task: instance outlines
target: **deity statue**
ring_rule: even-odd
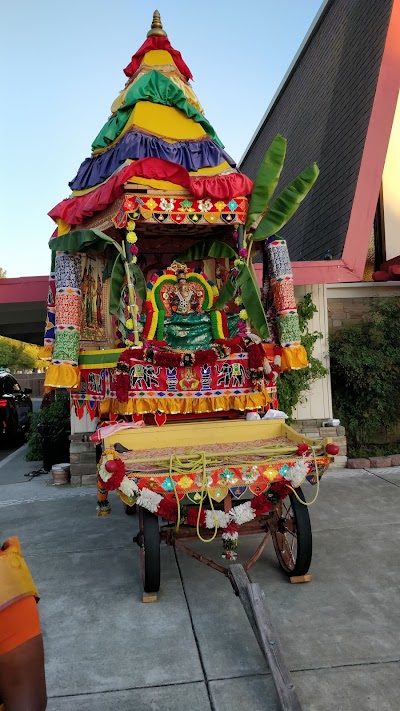
[[[200,311],[201,310],[198,296],[195,288],[187,280],[186,274],[188,270],[186,265],[175,262],[170,266],[175,272],[177,279],[177,284],[172,291],[170,299],[171,309],[173,313],[182,314],[186,314]]]

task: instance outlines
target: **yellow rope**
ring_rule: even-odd
[[[212,499],[208,491],[208,486],[206,466],[207,466],[206,455],[205,453],[202,453],[203,465],[203,478],[201,494],[201,500],[199,505],[199,509],[197,518],[196,531],[198,538],[204,543],[210,543],[216,538],[218,530],[218,524],[214,508]],[[201,536],[200,531],[200,519],[204,500],[206,491],[207,491],[209,501],[211,509],[213,513],[215,528],[213,536],[209,539],[205,539]]]
[[[299,496],[296,491],[293,487],[289,486],[288,487],[292,491],[299,502],[304,505],[308,507],[315,503],[318,497],[319,491],[320,482],[319,478],[317,460],[316,458],[315,447],[312,447],[314,458],[316,478],[317,479],[316,484],[316,492],[314,497],[311,501],[307,502],[302,500]]]
[[[169,475],[173,485],[175,498],[176,498],[177,506],[177,523],[175,529],[177,533],[179,531],[180,523],[180,502],[178,494],[177,495],[176,484],[172,475],[173,463],[173,459],[174,455],[172,454],[170,458]]]

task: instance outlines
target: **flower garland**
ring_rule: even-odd
[[[287,467],[284,476],[290,471],[290,480],[277,482],[271,484],[266,494],[259,494],[250,500],[231,508],[229,512],[212,509],[186,508],[178,509],[177,501],[166,499],[160,494],[145,487],[140,488],[135,480],[129,478],[126,474],[126,468],[124,463],[118,456],[117,452],[111,448],[105,450],[98,468],[99,488],[106,491],[119,489],[127,498],[136,499],[135,503],[170,522],[211,529],[223,529],[222,537],[224,550],[223,557],[229,559],[234,559],[238,556],[236,552],[238,541],[238,527],[270,511],[283,499],[288,495],[290,486],[297,486],[303,481],[308,470],[307,464],[302,460],[298,462],[292,467]]]
[[[124,298],[129,315],[125,322],[124,326],[127,333],[125,339],[125,345],[129,346],[131,342],[139,343],[138,332],[139,310],[136,301],[136,297],[134,288],[135,284],[127,283],[128,290]],[[129,264],[137,264],[139,249],[137,245],[138,236],[135,231],[136,226],[136,222],[132,219],[130,214],[128,214],[127,231],[125,237],[126,241],[129,246],[130,257]],[[119,334],[118,338],[123,336],[120,329]],[[128,279],[129,283],[133,279]]]

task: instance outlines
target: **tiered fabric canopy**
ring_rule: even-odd
[[[161,24],[159,13],[155,10],[151,29],[145,42],[134,55],[124,71],[128,79],[125,88],[112,104],[112,114],[92,143],[92,156],[83,161],[76,175],[70,183],[72,194],[53,208],[49,214],[58,224],[58,235],[64,234],[98,212],[104,210],[120,196],[130,182],[165,191],[185,190],[197,200],[205,198],[226,202],[250,194],[252,187],[251,180],[236,170],[234,160],[224,151],[224,146],[204,114],[198,99],[189,84],[192,75],[178,51],[172,47]]]

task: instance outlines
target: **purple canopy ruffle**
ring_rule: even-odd
[[[230,166],[235,167],[234,161],[224,150],[220,148],[209,138],[197,141],[181,141],[173,143],[169,143],[160,138],[149,135],[132,129],[112,148],[103,153],[92,158],[85,159],[81,165],[76,176],[69,184],[71,190],[81,190],[90,188],[103,182],[113,174],[127,159],[136,160],[153,157],[167,160],[182,166],[189,172],[194,172],[205,167],[215,167],[224,161],[228,162]]]

